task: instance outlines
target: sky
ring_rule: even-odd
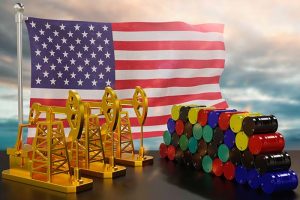
[[[224,39],[225,37],[226,56],[225,69],[221,79],[221,87],[223,96],[232,108],[254,111],[277,116],[279,123],[279,129],[286,137],[291,148],[300,148],[300,75],[299,70],[300,56],[300,26],[299,22],[300,14],[300,3],[296,0],[283,1],[275,0],[246,1],[234,0],[191,0],[187,1],[177,0],[92,0],[87,1],[61,0],[25,0],[21,1],[25,6],[25,15],[42,18],[112,22],[147,21],[151,22],[160,21],[184,21],[192,24],[207,23],[225,23]],[[1,0],[0,13],[0,121],[17,119],[17,78],[16,55],[16,32],[13,5],[18,1]],[[27,32],[24,25],[23,29],[24,61],[23,75],[24,79],[24,103],[25,113],[28,113],[28,107],[30,79],[30,52]]]

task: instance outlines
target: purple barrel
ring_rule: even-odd
[[[208,117],[208,125],[212,128],[213,128],[217,127],[219,119],[220,114],[224,112],[234,112],[238,110],[233,109],[231,110],[216,110],[209,112]]]
[[[235,141],[235,134],[230,128],[228,129],[224,132],[224,144],[230,149],[232,149],[234,147]]]
[[[175,131],[176,121],[171,118],[169,118],[167,122],[167,126],[168,130],[170,133],[171,134],[173,134]]]

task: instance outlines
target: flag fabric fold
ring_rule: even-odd
[[[106,23],[41,19],[29,17],[26,23],[29,37],[31,52],[31,88],[30,105],[35,102],[55,106],[64,106],[69,89],[76,89],[84,100],[101,100],[105,86],[110,86],[115,89],[119,98],[132,98],[135,86],[139,85],[145,90],[149,100],[149,110],[144,129],[145,137],[161,136],[167,120],[170,116],[170,112],[172,104],[204,104],[224,108],[228,106],[221,94],[219,82],[224,69],[225,57],[225,51],[223,33],[224,26],[220,24],[206,24],[192,25],[181,22],[154,22]],[[133,110],[129,110],[132,127],[133,137],[138,139],[139,135],[138,124]],[[34,128],[29,128],[28,138],[34,137],[35,132]]]

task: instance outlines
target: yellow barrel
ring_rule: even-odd
[[[242,131],[241,131],[237,133],[235,138],[235,142],[237,147],[240,151],[243,151],[247,149],[248,145],[248,141],[249,139],[247,135]]]
[[[237,114],[233,114],[230,119],[230,127],[233,132],[237,133],[241,131],[242,131],[242,124],[245,117],[250,116],[258,116],[262,114],[259,113],[241,113]]]
[[[173,105],[171,111],[171,116],[173,120],[178,120],[180,115],[180,108],[184,105]]]

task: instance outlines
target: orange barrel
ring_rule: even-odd
[[[184,133],[189,139],[193,134],[193,126],[190,122],[186,122],[184,128]]]
[[[223,171],[224,177],[228,180],[233,180],[235,177],[235,168],[234,164],[229,161],[225,163],[223,167]]]
[[[249,140],[247,135],[242,131],[241,131],[237,133],[235,139],[235,143],[237,147],[240,151],[243,151],[247,149],[248,147],[248,140]]]
[[[249,150],[252,154],[256,155],[265,153],[280,152],[284,149],[285,143],[285,141],[283,135],[277,132],[277,133],[260,134],[254,135],[250,137],[248,147],[249,145]]]
[[[262,114],[259,113],[241,113],[237,114],[233,114],[230,119],[230,127],[233,132],[237,133],[243,130],[243,127],[242,126],[244,118],[248,116],[258,116]]]
[[[266,116],[249,116],[244,118],[242,126],[245,133],[249,136],[250,136],[254,134],[269,133],[273,133],[277,131],[278,127],[278,123],[277,118],[273,115],[270,115]]]
[[[221,130],[226,131],[230,126],[230,119],[233,114],[248,113],[246,112],[241,111],[238,111],[234,112],[225,112],[221,113],[219,117],[219,121],[218,124]]]
[[[217,176],[221,176],[223,173],[223,163],[219,158],[215,158],[213,161],[212,166],[212,170],[213,174],[215,174]]]
[[[176,130],[177,135],[181,136],[183,134],[184,130],[184,124],[182,120],[177,120],[176,123],[175,128],[175,132]]]
[[[216,143],[212,142],[208,144],[207,150],[207,154],[213,159],[217,157],[218,149],[218,145]]]
[[[207,143],[202,139],[200,139],[198,143],[198,151],[202,157],[207,154]]]
[[[208,118],[208,113],[213,110],[217,110],[213,107],[207,107],[204,109],[199,110],[198,115],[198,120],[197,118],[198,123],[202,125],[203,126],[205,126],[207,124]]]
[[[173,145],[169,145],[167,151],[167,155],[169,160],[173,161],[175,158],[176,150],[174,146]]]
[[[159,154],[161,158],[167,158],[167,149],[168,149],[167,145],[166,145],[163,143],[161,143],[159,149]]]
[[[201,170],[202,168],[202,157],[199,152],[197,153],[192,155],[192,159],[193,167],[197,170]]]
[[[241,159],[243,166],[247,168],[248,169],[253,168],[254,166],[254,156],[247,150],[243,152],[242,155],[242,159]]]
[[[230,161],[235,165],[236,165],[236,166],[241,164],[242,154],[240,150],[235,147],[234,147],[230,150],[229,157]]]
[[[224,138],[224,134],[222,130],[218,127],[216,127],[213,131],[213,139],[212,139],[217,145],[218,143],[218,145],[223,143]]]

